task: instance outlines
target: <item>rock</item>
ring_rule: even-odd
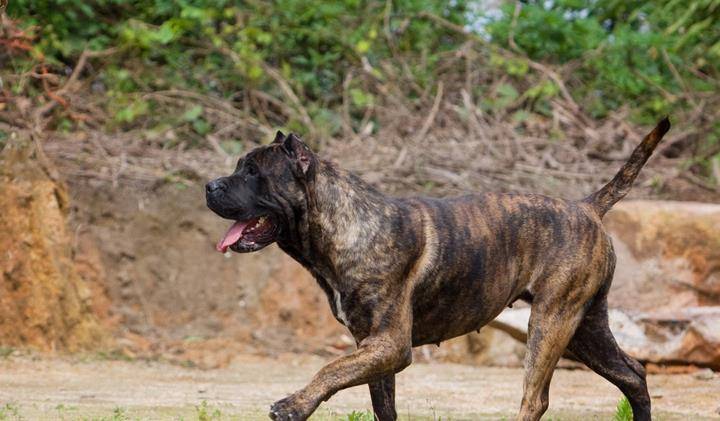
[[[691,308],[672,312],[651,312],[632,315],[625,313],[621,310],[611,310],[611,328],[622,348],[635,357],[643,361],[664,364],[691,364],[720,370],[720,332],[717,328],[720,324],[720,306],[714,307]]]
[[[712,380],[715,376],[715,374],[713,370],[709,369],[703,369],[698,371],[692,376],[695,378],[701,380]]]
[[[610,327],[620,347],[632,356],[643,362],[650,362],[658,364],[690,364],[720,370],[720,306],[678,310],[672,313],[662,312],[631,313],[617,309],[611,309],[609,313]],[[520,309],[507,309],[492,322],[491,326],[504,331],[517,340],[525,341],[527,336],[527,327],[530,311],[527,307]]]
[[[611,313],[611,328],[627,351],[643,361],[672,364],[693,364],[720,369],[720,275],[720,205],[690,202],[648,201],[629,201],[619,203],[605,218],[604,223],[611,235],[618,259],[613,283],[609,296],[609,306],[621,311]]]
[[[618,258],[613,285],[609,297],[609,307],[647,311],[673,310],[699,306],[720,305],[720,205],[690,202],[648,201],[628,201],[619,203],[605,216],[604,223],[613,240],[614,247]]]

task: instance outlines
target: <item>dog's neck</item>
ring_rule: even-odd
[[[330,273],[341,276],[338,266],[342,266],[346,254],[356,255],[362,253],[364,248],[371,246],[371,239],[379,230],[388,225],[388,221],[398,215],[397,202],[384,195],[369,184],[350,172],[338,168],[330,162],[318,160],[312,182],[308,184],[308,202],[306,214],[298,224],[298,238],[293,247],[295,253],[289,253],[303,264],[326,276]]]
[[[337,230],[336,224],[329,225],[325,222],[342,220],[348,224],[362,223],[362,216],[371,211],[375,213],[392,208],[391,200],[385,195],[353,173],[339,168],[330,162],[320,161],[315,179],[313,195],[314,204],[310,217],[316,219],[324,233]]]

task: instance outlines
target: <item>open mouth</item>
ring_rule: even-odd
[[[224,237],[217,244],[216,249],[220,252],[225,253],[229,248],[237,252],[246,252],[259,250],[274,241],[277,233],[277,226],[267,215],[246,220],[236,221],[228,230]]]

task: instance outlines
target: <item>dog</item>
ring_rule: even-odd
[[[388,197],[352,174],[318,157],[297,135],[278,132],[273,142],[256,148],[240,158],[233,174],[210,181],[206,186],[206,205],[220,217],[235,221],[216,247],[223,254],[229,249],[241,253],[257,251],[273,243],[305,267],[325,292],[335,318],[352,333],[358,348],[323,367],[304,388],[273,404],[268,415],[274,420],[305,420],[338,390],[368,383],[374,414],[379,421],[395,420],[395,375],[412,363],[412,347],[438,343],[479,329],[518,299],[531,305],[528,333],[523,395],[517,420],[538,420],[548,407],[549,384],[559,358],[567,351],[620,389],[632,406],[634,420],[651,420],[651,406],[643,366],[619,348],[608,326],[607,299],[616,261],[611,240],[602,225],[603,214],[628,193],[635,178],[671,125],[666,116],[639,144],[614,178],[601,189],[580,201],[558,199],[536,194],[481,193],[446,199],[417,197],[403,198]]]

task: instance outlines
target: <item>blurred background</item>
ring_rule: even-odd
[[[242,366],[245,357],[329,359],[354,349],[352,337],[333,318],[325,297],[308,273],[273,246],[257,254],[222,256],[213,247],[228,225],[204,208],[204,182],[231,171],[239,155],[270,141],[278,129],[297,133],[322,156],[360,174],[367,181],[391,194],[444,196],[482,190],[533,192],[581,199],[611,178],[647,130],[666,114],[674,125],[624,202],[605,218],[619,257],[611,298],[613,328],[621,345],[656,373],[686,372],[719,388],[720,340],[720,2],[716,0],[470,1],[401,0],[316,2],[304,0],[234,1],[4,0],[0,30],[0,356],[75,354],[108,360],[155,361],[205,369]],[[415,351],[415,361],[501,367],[522,367],[527,309],[514,308],[481,332]],[[705,416],[720,404],[711,397],[693,406]]]

